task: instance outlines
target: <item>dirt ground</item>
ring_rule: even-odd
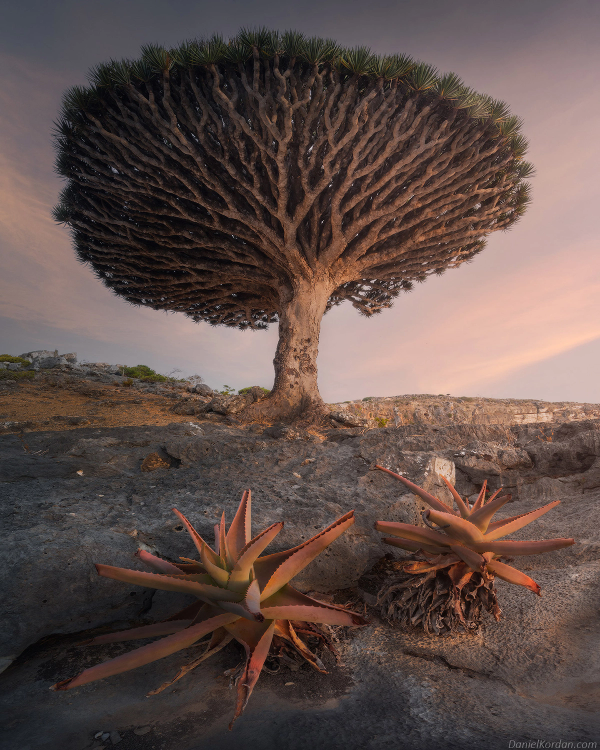
[[[178,422],[190,422],[190,416],[174,414],[170,410],[176,400],[168,395],[147,393],[134,387],[122,387],[83,380],[70,382],[68,378],[52,379],[14,383],[0,391],[0,427],[4,423],[4,431],[60,431],[84,427],[160,426]],[[182,392],[173,390],[173,396],[178,396]]]

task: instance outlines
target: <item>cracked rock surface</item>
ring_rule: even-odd
[[[367,431],[336,429],[324,440],[291,432],[275,438],[254,429],[207,423],[27,433],[28,452],[17,435],[0,436],[2,642],[5,671],[0,679],[4,746],[21,750],[97,750],[117,744],[121,750],[195,750],[231,748],[247,743],[255,750],[333,748],[505,748],[511,741],[597,741],[600,734],[600,627],[598,589],[600,574],[600,419],[555,424],[551,436],[537,425],[412,425]],[[184,598],[97,578],[93,562],[138,568],[133,552],[141,546],[168,559],[195,554],[171,507],[177,507],[208,537],[222,509],[230,522],[244,488],[253,490],[253,531],[283,519],[286,527],[269,552],[298,544],[350,509],[356,509],[356,523],[295,580],[306,591],[354,590],[361,575],[388,551],[373,528],[374,520],[419,522],[419,506],[398,481],[371,468],[376,462],[399,472],[444,499],[440,472],[452,478],[462,495],[475,495],[485,477],[493,490],[502,485],[514,498],[498,515],[517,515],[559,498],[562,504],[511,538],[575,537],[577,544],[565,550],[520,559],[520,566],[542,586],[543,598],[499,580],[497,586],[504,617],[477,636],[432,637],[394,629],[371,612],[373,625],[347,633],[341,645],[343,664],[320,676],[306,668],[262,675],[242,718],[227,732],[234,701],[223,672],[239,663],[240,655],[233,645],[161,694],[147,699],[143,696],[195,656],[194,648],[130,672],[62,694],[48,691],[49,686],[91,665],[133,648],[131,643],[89,648],[75,646],[89,631],[111,630],[161,619],[183,606]],[[156,470],[140,470],[150,453],[158,455]]]

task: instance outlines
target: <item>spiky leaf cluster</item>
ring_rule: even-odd
[[[517,556],[537,554],[562,549],[575,543],[573,538],[564,538],[536,541],[523,541],[505,540],[504,537],[524,527],[558,505],[560,501],[554,501],[534,511],[492,522],[493,515],[511,499],[511,495],[499,496],[501,487],[485,502],[487,482],[484,483],[476,501],[471,508],[467,499],[463,500],[453,486],[443,478],[454,499],[458,510],[454,510],[429,493],[400,475],[378,465],[377,468],[393,476],[431,507],[423,514],[427,525],[435,524],[434,528],[425,528],[409,524],[379,521],[374,525],[377,530],[394,535],[383,540],[387,543],[410,552],[422,552],[441,556],[433,566],[430,562],[412,564],[409,572],[416,573],[445,568],[459,564],[464,569],[475,572],[491,574],[511,583],[526,587],[540,596],[540,587],[535,581],[521,571],[501,561],[502,556]]]
[[[523,159],[526,147],[519,119],[511,116],[505,104],[470,90],[455,74],[444,74],[405,55],[377,56],[366,48],[345,49],[331,39],[309,38],[297,32],[243,29],[229,41],[218,36],[185,42],[172,49],[146,44],[138,60],[112,60],[91,70],[89,87],[74,87],[66,93],[56,130],[57,172],[68,179],[54,217],[72,228],[76,252],[108,287],[134,304],[184,313],[195,320],[244,328],[264,328],[278,319],[282,290],[290,290],[296,277],[333,279],[330,306],[346,299],[367,316],[391,305],[398,293],[433,273],[462,264],[482,250],[484,236],[517,222],[531,198],[524,180],[532,169]]]
[[[321,602],[305,595],[291,586],[288,582],[354,523],[354,512],[350,511],[312,538],[295,548],[261,557],[262,553],[283,528],[283,522],[273,524],[252,539],[251,534],[251,493],[246,490],[230,527],[226,530],[224,512],[219,525],[215,525],[215,548],[210,548],[184,515],[173,509],[188,531],[198,552],[200,561],[180,557],[184,563],[171,563],[139,549],[136,556],[154,572],[148,573],[105,565],[96,565],[97,572],[105,577],[144,587],[195,595],[198,601],[163,622],[93,638],[89,644],[100,644],[162,636],[167,637],[86,670],[77,676],[57,683],[53,689],[67,690],[144,665],[191,646],[208,634],[213,633],[204,654],[179,672],[177,679],[235,638],[246,650],[246,664],[237,682],[237,705],[232,723],[243,711],[260,674],[274,637],[286,640],[318,671],[325,672],[321,662],[298,635],[297,628],[310,623],[353,626],[367,624],[362,617],[342,607]],[[172,679],[155,692],[173,683]]]

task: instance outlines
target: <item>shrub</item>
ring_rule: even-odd
[[[35,371],[12,371],[2,369],[4,370],[0,370],[0,380],[33,380],[35,376]]]
[[[375,420],[379,428],[385,428],[390,420],[388,418],[378,417]]]
[[[512,499],[510,494],[498,497],[501,487],[486,502],[487,484],[485,480],[477,499],[472,506],[462,498],[450,483],[442,476],[457,505],[455,510],[405,478],[381,466],[376,464],[376,468],[393,476],[431,507],[422,513],[426,527],[403,523],[376,521],[375,529],[393,536],[384,538],[383,542],[418,555],[399,564],[401,575],[390,581],[379,593],[378,603],[383,604],[382,615],[391,620],[397,620],[407,626],[420,626],[427,632],[441,634],[460,627],[472,632],[480,628],[482,610],[486,609],[499,621],[501,612],[497,602],[494,577],[526,588],[541,596],[540,586],[526,574],[501,560],[559,550],[574,544],[573,538],[559,538],[536,541],[506,540],[505,536],[523,528],[559,504],[558,500],[532,511],[492,522],[493,515]]]
[[[370,401],[374,399],[374,397],[366,397],[361,400],[363,401]]]
[[[135,378],[140,380],[143,382],[164,382],[169,379],[165,376],[157,373],[149,367],[145,365],[138,365],[134,367],[123,367],[122,374],[130,378]]]
[[[239,390],[238,389],[238,394],[240,395],[244,395],[250,392],[252,388],[258,387],[262,390],[263,394],[264,397],[268,396],[271,392],[270,390],[263,387],[257,386],[249,386],[251,387],[246,387]]]
[[[305,595],[290,585],[289,581],[354,523],[354,511],[350,511],[316,535],[295,548],[260,557],[262,552],[283,528],[283,522],[274,523],[252,539],[250,519],[251,490],[246,490],[230,527],[226,531],[224,514],[215,529],[215,549],[210,548],[184,515],[173,509],[188,531],[198,552],[199,561],[180,557],[181,563],[171,563],[140,549],[136,556],[153,572],[149,573],[96,564],[99,575],[142,587],[193,594],[199,600],[163,622],[96,637],[87,643],[100,644],[162,636],[167,637],[87,669],[75,677],[58,682],[54,690],[66,690],[145,665],[190,646],[209,635],[204,651],[173,678],[149,694],[160,692],[234,639],[246,649],[246,661],[237,669],[237,703],[232,723],[243,711],[268,655],[289,659],[288,651],[302,657],[319,672],[325,672],[323,663],[308,647],[301,634],[319,637],[330,649],[334,645],[318,624],[345,626],[366,625],[366,619],[344,607],[326,603]]]

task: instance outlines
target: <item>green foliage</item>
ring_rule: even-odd
[[[217,392],[225,396],[235,395],[235,389],[230,386],[225,384],[223,387],[223,390]]]
[[[433,88],[439,80],[439,72],[432,66],[424,63],[420,63],[411,70],[408,80],[410,87],[416,91],[426,91]]]
[[[270,390],[263,387],[257,386],[253,386],[249,387],[245,387],[237,391],[239,395],[244,395],[250,392],[251,389],[255,387],[259,387],[262,391],[264,396],[268,396],[271,392]]]
[[[356,47],[358,48],[344,50],[339,58],[342,65],[355,75],[369,75],[376,63],[375,57],[367,47]]]
[[[370,401],[374,399],[374,397],[366,397],[361,400],[363,401]]]
[[[387,418],[381,417],[377,417],[375,420],[379,428],[385,428],[390,420]]]
[[[32,370],[22,371],[18,371],[6,370],[2,369],[0,372],[0,380],[33,380],[35,376],[35,372]]]
[[[143,82],[159,81],[165,75],[177,75],[179,71],[219,65],[245,65],[256,50],[261,60],[271,60],[276,56],[302,64],[332,69],[346,77],[355,76],[382,80],[386,82],[397,81],[421,95],[441,97],[457,108],[465,110],[473,119],[488,120],[497,128],[499,137],[504,137],[517,158],[521,158],[526,144],[524,139],[515,141],[522,124],[518,117],[511,115],[505,103],[471,90],[453,73],[441,74],[434,67],[401,54],[383,56],[373,55],[367,47],[344,49],[334,40],[317,37],[308,38],[299,32],[288,30],[282,33],[262,27],[253,29],[243,28],[233,37],[227,40],[217,34],[207,39],[187,40],[170,50],[156,44],[143,45],[141,49],[141,58],[137,60],[110,60],[91,69],[88,76],[91,86],[87,88],[74,86],[65,95],[60,119],[56,126],[57,133],[63,137],[76,126],[87,124],[86,113],[101,109],[106,90],[112,88],[136,86]]]
[[[130,378],[128,378],[121,384],[125,387],[130,387],[132,386],[134,381]]]
[[[165,376],[157,373],[149,367],[145,365],[138,365],[134,367],[123,367],[122,374],[130,378],[135,378],[140,380],[143,382],[164,382],[169,379]]]
[[[15,363],[23,365],[27,365],[31,364],[29,360],[21,357],[9,355],[8,354],[0,355],[0,362]]]

